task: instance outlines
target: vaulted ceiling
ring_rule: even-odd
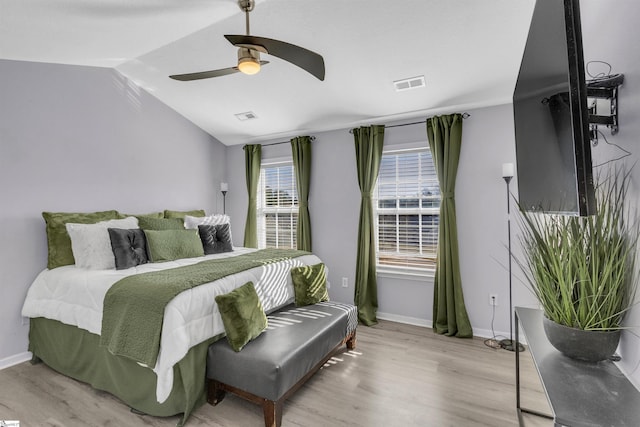
[[[258,0],[251,16],[251,34],[281,40],[307,48],[324,56],[327,77],[321,81],[297,67],[274,56],[262,55],[271,63],[254,76],[240,74],[189,82],[170,80],[169,75],[216,69],[236,65],[237,51],[222,35],[245,33],[245,17],[235,0],[0,0],[0,58],[6,59],[115,68],[131,82],[149,92],[225,144],[232,145],[374,123],[380,123],[510,102],[519,68],[535,0]],[[393,81],[424,75],[426,87],[396,92]],[[234,114],[253,111],[257,119],[241,121]]]

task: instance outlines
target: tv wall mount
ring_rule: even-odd
[[[618,112],[618,91],[619,87],[624,81],[624,74],[614,74],[586,81],[587,91],[587,97],[593,99],[592,103],[589,107],[589,124],[592,142],[597,143],[597,125],[605,125],[611,129],[611,134],[614,135],[619,131]],[[599,99],[609,103],[608,114],[598,114],[603,112],[598,110]],[[604,108],[608,108],[605,104]]]

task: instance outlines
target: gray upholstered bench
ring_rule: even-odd
[[[266,427],[276,427],[281,425],[283,402],[330,359],[334,352],[345,343],[348,349],[354,349],[356,341],[357,311],[353,305],[330,302],[323,302],[303,307],[287,306],[273,313],[268,316],[269,328],[239,352],[235,352],[223,338],[210,346],[207,360],[208,402],[214,406],[223,399],[225,392],[231,392],[245,399],[263,406]]]

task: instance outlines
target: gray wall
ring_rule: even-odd
[[[629,167],[635,165],[632,171],[632,182],[629,190],[630,204],[640,211],[640,114],[640,57],[637,46],[640,41],[640,29],[638,25],[640,18],[640,4],[635,0],[619,0],[608,2],[593,0],[581,0],[581,11],[585,61],[605,61],[611,64],[613,73],[624,73],[625,80],[619,94],[620,132],[613,137],[605,127],[601,128],[609,143],[617,145],[633,153],[623,161]],[[632,329],[623,332],[619,353],[623,357],[620,366],[635,382],[636,387],[640,388],[640,305],[635,305],[626,322]],[[594,164],[599,164],[618,158],[625,153],[601,139],[599,145],[592,150],[594,157]],[[589,68],[594,73],[604,69],[595,65]],[[640,271],[640,252],[636,268]],[[640,292],[635,297],[640,304]],[[623,162],[616,162],[617,166]]]
[[[513,116],[511,105],[506,105],[467,111],[472,115],[463,122],[463,143],[456,189],[462,281],[468,312],[476,334],[488,336],[492,334],[491,325],[492,309],[488,302],[489,294],[498,294],[499,303],[495,315],[495,330],[504,334],[509,332],[508,285],[507,265],[506,188],[501,175],[503,163],[515,163]],[[357,182],[353,136],[346,130],[317,133],[314,142],[309,206],[311,215],[314,250],[329,266],[330,297],[338,301],[353,302],[358,219],[360,202],[360,193]],[[412,280],[380,276],[378,280],[379,312],[381,317],[430,326],[432,316],[433,280]],[[228,197],[227,211],[231,214],[235,244],[242,244],[247,202],[244,172],[244,154],[241,147],[228,147],[230,193]],[[385,133],[385,147],[419,141],[427,145],[426,126],[422,125],[388,128]],[[263,159],[291,156],[290,145],[263,146]],[[535,301],[521,283],[515,283],[514,305],[530,305]],[[348,277],[349,287],[344,289],[341,285],[341,277]],[[513,180],[511,188],[515,194],[518,188]]]
[[[28,325],[23,325],[20,311],[28,287],[38,273],[46,267],[47,246],[42,211],[88,211],[114,209],[129,213],[139,213],[159,210],[203,208],[210,212],[222,210],[222,201],[219,197],[219,184],[226,171],[225,155],[226,147],[150,95],[131,84],[117,72],[110,69],[9,61],[0,60],[0,204],[0,367],[24,356],[27,349]]]

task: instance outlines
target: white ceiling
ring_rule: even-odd
[[[251,33],[292,43],[319,53],[325,59],[326,77],[323,82],[291,64],[269,55],[261,58],[272,62],[257,75],[247,76],[240,73],[206,80],[181,82],[168,79],[169,75],[223,68],[235,65],[237,49],[224,39],[223,34],[244,34],[244,15],[233,0],[0,0],[0,58],[18,60],[112,67],[228,146],[374,123],[381,123],[510,102],[535,0],[258,0],[251,17]],[[426,88],[396,92],[392,81],[422,75],[426,77]],[[253,111],[259,119],[240,122],[233,114]]]

